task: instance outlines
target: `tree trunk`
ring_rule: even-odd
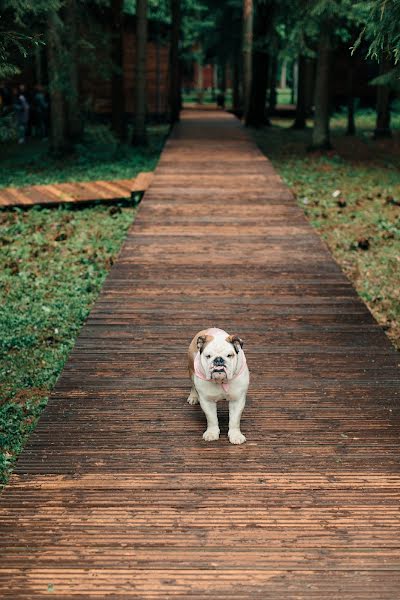
[[[355,103],[354,99],[353,86],[354,70],[351,58],[348,66],[347,81],[347,128],[346,135],[351,136],[355,135],[356,131],[355,124]]]
[[[112,0],[112,36],[111,41],[112,45],[111,52],[112,58],[111,107],[111,117],[112,129],[117,138],[122,142],[126,140],[125,113],[124,65],[123,62],[124,58],[123,39],[124,31],[123,8],[124,0]]]
[[[42,46],[38,45],[39,46],[35,46],[35,83],[41,85],[43,84],[43,79],[42,58]]]
[[[240,57],[238,53],[235,53],[232,60],[232,66],[231,70],[232,76],[232,112],[238,116],[241,116],[242,112],[241,95],[240,91],[241,87],[241,80]]]
[[[315,59],[307,58],[305,64],[305,97],[306,115],[309,116],[312,114],[314,104],[315,78]]]
[[[268,82],[269,62],[269,58],[266,39],[272,22],[272,7],[264,2],[263,4],[258,5],[256,15],[254,22],[254,37],[252,51],[252,76],[250,88],[250,95],[248,100],[247,109],[245,116],[245,122],[246,126],[260,127],[269,123],[266,114],[266,101]]]
[[[66,151],[68,145],[66,139],[66,127],[63,97],[60,76],[62,71],[61,56],[60,22],[58,14],[54,11],[50,11],[48,15],[47,24],[47,52],[48,74],[50,102],[50,148],[52,153],[58,156],[63,155]]]
[[[285,59],[282,64],[281,71],[280,84],[280,88],[282,89],[286,89],[287,87],[287,59]]]
[[[307,92],[306,87],[307,82],[306,79],[306,73],[307,61],[306,56],[300,55],[298,61],[298,77],[297,96],[296,113],[295,120],[292,126],[293,129],[297,129],[301,130],[306,128],[307,105],[306,104],[307,100],[306,95]]]
[[[65,14],[65,28],[67,39],[67,48],[68,70],[67,74],[68,80],[68,90],[65,95],[66,105],[67,136],[72,143],[78,142],[82,136],[83,132],[83,125],[80,105],[79,86],[78,49],[77,45],[78,37],[78,31],[77,24],[78,20],[77,9],[77,0],[67,0],[64,10]]]
[[[374,133],[374,139],[385,138],[391,137],[392,133],[390,127],[390,121],[391,117],[390,110],[390,88],[386,85],[379,85],[377,88],[377,112],[376,127]],[[380,64],[379,71],[379,75],[384,75],[390,70],[391,66],[390,61],[384,59]]]
[[[181,105],[181,86],[179,52],[180,29],[181,19],[181,5],[180,0],[171,0],[170,6],[171,16],[170,53],[170,88],[169,93],[170,119],[171,123],[179,121],[179,117]]]
[[[268,115],[273,115],[276,109],[277,99],[277,94],[276,87],[277,79],[278,65],[277,56],[274,50],[274,54],[270,58],[269,90],[268,111]]]
[[[252,75],[252,55],[253,33],[253,0],[243,0],[243,46],[242,50],[243,54],[243,102],[244,114],[247,115],[250,99]]]
[[[324,150],[331,149],[330,136],[330,127],[329,129],[331,105],[330,104],[330,76],[332,52],[331,31],[329,24],[324,24],[321,28],[319,39],[315,93],[315,108],[314,123],[311,150]]]
[[[197,80],[196,84],[197,90],[197,98],[199,105],[203,104],[204,89],[203,88],[203,66],[202,53],[202,49],[199,45],[199,48],[197,58]]]
[[[217,101],[218,106],[225,108],[225,104],[227,83],[227,66],[224,59],[220,59],[218,64],[217,87],[218,88]]]
[[[132,142],[135,145],[147,145],[146,117],[146,69],[147,47],[147,10],[148,4],[147,0],[137,0],[136,5],[136,71],[135,94],[135,118]]]
[[[161,48],[159,26],[159,22],[156,25],[156,37],[155,41],[156,49],[156,106],[157,120],[159,120],[162,112],[162,102],[161,81],[162,77],[161,70]],[[169,111],[169,107],[168,106],[167,115]]]

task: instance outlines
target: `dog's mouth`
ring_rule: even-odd
[[[214,368],[211,373],[211,379],[220,382],[226,381],[227,377],[226,371],[224,367],[220,367],[218,368]]]

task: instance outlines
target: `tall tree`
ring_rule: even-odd
[[[112,59],[111,104],[111,119],[113,132],[120,141],[124,141],[126,136],[125,119],[125,100],[124,77],[123,52],[124,20],[123,10],[124,0],[112,0],[111,6],[112,14],[112,20],[111,55]]]
[[[321,23],[318,45],[318,51],[315,90],[315,109],[314,124],[311,149],[317,150],[325,150],[331,148],[330,137],[330,127],[329,129],[331,108],[330,78],[332,57],[332,25],[327,19]]]
[[[353,61],[350,56],[348,65],[347,76],[347,124],[346,135],[351,136],[355,135],[356,131],[355,120],[355,109],[354,86],[354,74],[355,76]]]
[[[250,94],[245,119],[246,126],[260,127],[269,122],[266,115],[266,99],[268,83],[269,63],[269,55],[268,51],[269,45],[268,35],[273,23],[273,15],[274,5],[270,2],[258,2],[255,8],[254,29],[254,37],[252,47],[252,75],[250,87]]]
[[[66,39],[65,58],[67,62],[66,84],[65,88],[66,114],[66,121],[67,135],[71,143],[77,142],[81,137],[83,132],[83,126],[80,103],[79,90],[78,44],[78,29],[77,25],[78,19],[78,14],[77,0],[66,0],[64,10],[65,20],[64,18]]]
[[[50,141],[51,151],[56,155],[61,155],[66,151],[67,147],[65,109],[63,95],[63,89],[61,77],[62,68],[61,22],[57,11],[51,10],[48,15],[47,22],[47,50],[48,72],[49,81],[51,134]]]
[[[232,110],[236,115],[240,116],[243,110],[242,108],[241,87],[241,63],[239,53],[235,52],[233,55],[231,64],[232,80]]]
[[[146,71],[147,49],[147,18],[148,4],[147,0],[137,0],[136,7],[136,69],[135,92],[135,117],[132,141],[133,145],[147,145],[146,117]]]
[[[307,108],[307,66],[308,58],[300,53],[298,61],[298,77],[296,111],[295,120],[291,128],[301,130],[306,128]]]
[[[243,63],[243,93],[244,113],[247,114],[249,105],[251,87],[252,73],[252,54],[253,32],[253,0],[243,0],[243,37],[242,41]]]
[[[380,138],[391,137],[390,121],[391,117],[390,112],[390,88],[388,84],[382,83],[377,86],[377,103],[376,108],[377,112],[376,123],[376,127],[374,133],[374,138],[376,139]],[[387,58],[381,60],[379,71],[379,77],[384,79],[391,72],[392,68],[391,61]]]
[[[181,21],[181,0],[170,0],[171,22],[170,47],[170,84],[169,95],[170,117],[171,122],[173,123],[179,120],[179,115],[181,107],[181,80],[180,67],[179,48]]]

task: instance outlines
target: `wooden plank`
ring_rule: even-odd
[[[74,182],[46,185],[29,186],[21,188],[8,188],[0,189],[0,207],[19,206],[29,206],[35,204],[42,204],[70,202],[84,202],[100,200],[118,200],[130,197],[133,191],[145,192],[150,185],[153,177],[152,172],[143,172],[133,179],[127,179],[106,181],[84,182]]]
[[[236,119],[218,110],[186,111],[167,143],[154,177],[124,246],[81,333],[35,432],[30,438],[0,503],[1,597],[17,600],[48,598],[51,594],[64,600],[110,597],[114,599],[233,598],[284,600],[394,600],[400,597],[399,357],[271,167]],[[242,425],[249,441],[239,448],[227,442],[227,406],[219,407],[222,435],[218,443],[203,443],[204,417],[200,409],[185,403],[190,388],[185,365],[186,347],[195,332],[210,324],[239,332],[245,341],[252,379]],[[132,189],[132,180],[77,185],[80,194],[102,194]],[[140,188],[151,181],[146,174],[139,180]]]

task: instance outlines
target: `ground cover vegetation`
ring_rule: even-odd
[[[110,206],[98,205],[79,209],[70,207],[3,210],[0,214],[0,262],[2,266],[0,278],[0,371],[1,391],[0,414],[0,483],[4,483],[28,433],[32,430],[60,373],[79,331],[93,304],[134,217],[134,207],[116,204]]]
[[[340,114],[334,116],[332,120],[332,139],[335,149],[328,153],[309,153],[305,151],[312,137],[311,121],[308,128],[298,131],[290,127],[291,121],[287,119],[274,119],[271,127],[254,130],[255,139],[293,192],[311,223],[318,231],[329,247],[333,255],[377,320],[383,327],[395,346],[400,350],[400,287],[399,283],[400,261],[400,115],[396,114],[392,124],[398,128],[393,138],[376,141],[373,137],[375,115],[371,112],[365,112],[356,117],[358,134],[349,145],[346,133],[346,117]]]
[[[28,185],[58,183],[72,181],[108,180],[132,178],[142,171],[153,171],[168,131],[168,125],[153,125],[148,127],[148,144],[139,150],[128,144],[120,144],[108,126],[96,124],[86,127],[83,139],[67,156],[60,157],[49,152],[48,144],[41,141],[34,141],[21,147],[16,143],[9,145],[9,151],[1,162],[0,179],[0,188],[11,186],[17,187]]]

